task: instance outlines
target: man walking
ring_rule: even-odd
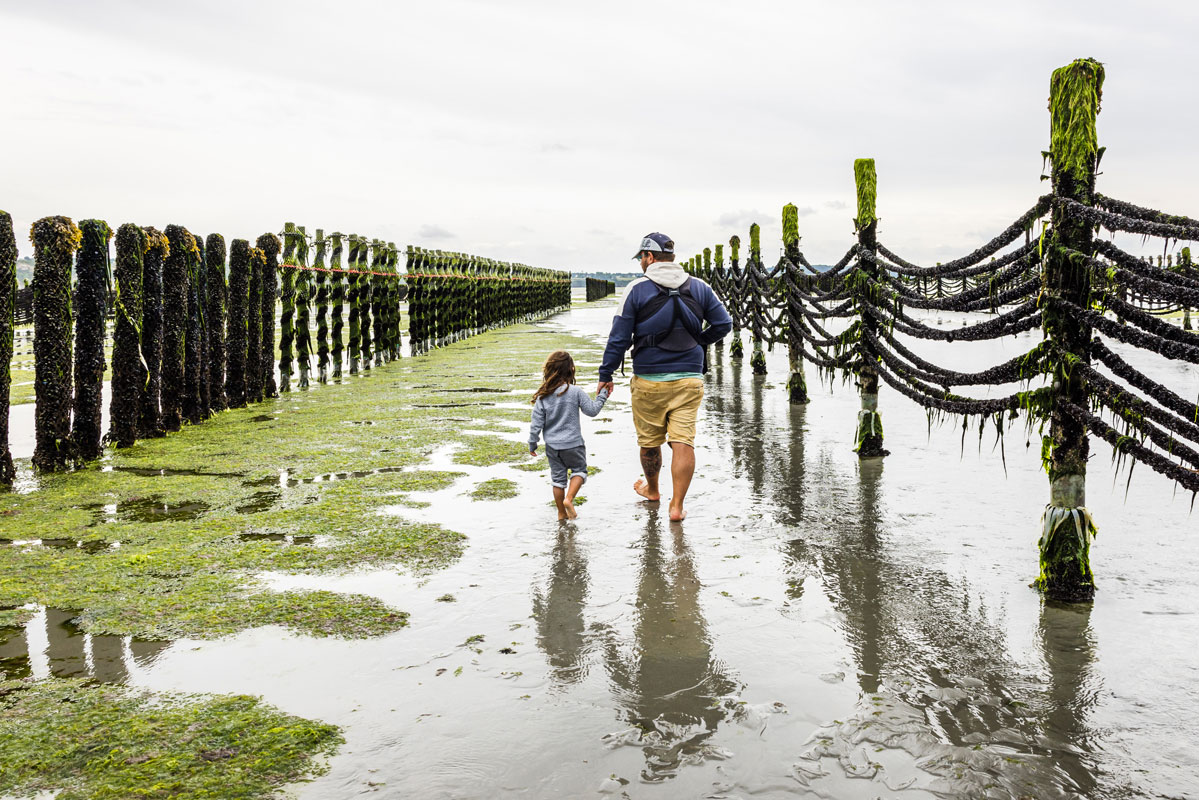
[[[599,373],[599,389],[614,390],[613,373],[619,367],[630,344],[633,348],[632,408],[644,478],[636,481],[633,490],[650,502],[660,501],[659,474],[662,464],[661,444],[669,441],[672,451],[671,469],[673,492],[669,505],[669,520],[680,521],[685,517],[684,502],[695,468],[694,444],[697,416],[702,397],[706,346],[723,338],[733,329],[730,315],[709,286],[701,279],[689,276],[674,261],[674,243],[668,236],[655,232],[644,237],[636,256],[645,275],[629,284],[613,322]]]

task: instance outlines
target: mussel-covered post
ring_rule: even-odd
[[[227,335],[226,340],[227,353],[226,362],[227,367],[226,386],[227,401],[230,408],[240,408],[246,406],[247,398],[248,323],[248,307],[251,278],[251,248],[247,239],[234,239],[231,246],[229,262]]]
[[[358,293],[359,325],[359,335],[361,362],[361,370],[370,372],[371,366],[372,337],[371,316],[371,305],[373,294],[371,283],[373,278],[370,267],[369,254],[369,244],[366,239],[362,237],[359,248],[356,268],[359,272]]]
[[[254,403],[262,401],[263,397],[264,360],[270,365],[269,351],[264,351],[262,333],[263,276],[267,262],[266,256],[261,248],[255,247],[250,250],[250,279],[248,287],[247,310],[247,327],[246,384],[246,403]]]
[[[360,347],[360,317],[359,306],[360,280],[362,276],[358,274],[358,255],[363,243],[357,234],[351,234],[348,238],[349,245],[347,259],[348,272],[347,277],[348,287],[346,293],[346,298],[348,305],[348,340],[347,344],[349,364],[349,375],[358,375],[358,358]]]
[[[227,255],[225,239],[222,235],[214,233],[207,236],[205,250],[207,295],[208,293],[206,322],[208,330],[209,352],[209,379],[211,410],[216,412],[225,410],[228,406],[226,391],[226,341],[225,337],[227,292],[225,265]]]
[[[290,392],[293,344],[293,320],[295,312],[295,287],[296,247],[299,234],[294,223],[286,222],[284,226],[281,277],[281,299],[279,369],[279,388],[281,392]]]
[[[788,347],[789,375],[787,386],[789,399],[792,404],[804,404],[809,402],[809,398],[801,353],[803,325],[803,313],[798,283],[802,273],[800,259],[798,221],[798,209],[793,203],[783,207],[782,227],[784,250],[784,265],[777,278],[782,282],[786,307],[784,315]]]
[[[200,391],[200,419],[207,419],[213,415],[211,376],[210,372],[211,354],[210,328],[208,321],[209,290],[208,285],[208,271],[205,240],[200,236],[196,236],[196,249],[199,256],[196,269],[197,283],[197,313],[199,325],[200,357],[198,368],[198,379]]]
[[[94,460],[101,455],[101,429],[103,378],[105,370],[104,347],[106,309],[109,284],[109,243],[113,233],[107,223],[101,220],[90,219],[79,222],[81,244],[76,261],[74,376],[74,399],[71,437],[75,453],[81,460]]]
[[[15,479],[15,471],[11,455],[9,439],[9,416],[11,381],[10,368],[14,345],[14,328],[17,284],[16,275],[16,262],[18,254],[11,216],[6,211],[0,211],[0,486],[10,487]]]
[[[1035,584],[1054,600],[1085,601],[1093,598],[1095,586],[1089,556],[1090,540],[1096,530],[1086,504],[1085,490],[1089,440],[1084,423],[1069,412],[1070,407],[1087,409],[1089,392],[1081,370],[1073,367],[1090,363],[1091,326],[1067,312],[1062,300],[1084,309],[1091,308],[1090,271],[1081,258],[1071,257],[1071,252],[1094,256],[1093,225],[1081,215],[1071,214],[1064,203],[1055,203],[1051,215],[1051,226],[1042,280],[1043,329],[1050,346],[1055,402],[1050,414],[1050,434],[1042,441],[1042,457],[1049,471],[1050,501],[1042,517],[1040,548],[1040,573]],[[1081,59],[1053,72],[1050,89],[1051,135],[1050,145],[1051,179],[1054,196],[1086,205],[1092,205],[1099,154],[1096,126],[1104,77],[1104,67],[1091,59]]]
[[[729,294],[726,300],[733,322],[733,327],[730,345],[730,358],[738,360],[743,359],[743,342],[741,336],[743,285],[743,276],[740,272],[739,257],[740,237],[733,234],[730,238]]]
[[[296,350],[296,359],[299,372],[299,388],[306,389],[309,385],[311,338],[309,326],[310,318],[311,272],[308,266],[309,254],[310,250],[305,226],[298,226],[299,238],[297,242],[296,262],[299,267],[295,275],[295,294],[296,316],[293,336]]]
[[[384,363],[387,347],[387,336],[386,332],[388,283],[383,275],[386,261],[386,244],[381,240],[373,240],[371,244],[372,252],[371,267],[372,300],[374,321],[375,365],[380,366]]]
[[[262,250],[266,261],[263,271],[262,288],[262,329],[261,333],[262,353],[261,366],[263,373],[262,385],[264,398],[278,397],[278,391],[275,375],[273,359],[275,347],[275,312],[279,289],[278,282],[279,278],[278,259],[281,248],[281,240],[272,233],[261,234],[257,241],[258,248]]]
[[[1191,252],[1189,247],[1183,247],[1180,252],[1178,264],[1178,271],[1188,277],[1192,277],[1192,267]],[[1182,325],[1183,329],[1189,331],[1193,329],[1190,313],[1190,309],[1189,305],[1184,305],[1183,310],[1183,321]]]
[[[141,374],[144,390],[141,394],[141,409],[138,438],[153,438],[165,435],[161,417],[162,362],[163,348],[163,283],[164,263],[170,248],[167,237],[154,227],[145,227],[147,243],[143,261],[143,315],[141,333],[141,351],[145,367]]]
[[[183,417],[191,424],[197,424],[207,418],[208,414],[204,387],[207,370],[207,361],[204,348],[204,307],[206,300],[204,289],[204,279],[205,267],[203,262],[202,239],[189,234],[192,238],[186,256],[187,282],[187,323],[185,337],[185,376],[182,409]]]
[[[169,251],[163,264],[163,338],[161,415],[162,427],[169,432],[180,430],[182,423],[182,408],[185,380],[187,314],[188,310],[188,256],[194,245],[194,237],[182,226],[171,224],[165,230]]]
[[[70,435],[70,421],[72,398],[72,351],[71,332],[72,326],[71,285],[72,257],[80,244],[80,231],[70,218],[53,215],[34,222],[31,233],[35,256],[33,283],[34,291],[34,342],[35,364],[35,447],[32,463],[37,470],[50,472],[68,469],[74,461]]]
[[[119,228],[115,236],[116,258],[114,274],[115,290],[114,329],[111,368],[110,438],[116,447],[129,447],[136,443],[139,410],[144,372],[141,368],[142,361],[140,335],[143,312],[142,305],[143,258],[147,242],[146,234],[136,225],[126,223]]]
[[[337,231],[330,235],[332,245],[329,276],[331,303],[330,355],[332,367],[332,377],[339,380],[342,376],[343,354],[343,304],[345,299],[348,276],[342,271],[343,235]]]
[[[762,337],[765,325],[762,309],[763,294],[766,288],[764,284],[765,278],[761,257],[760,240],[760,225],[753,223],[750,229],[750,252],[746,267],[746,281],[748,296],[748,313],[750,318],[753,346],[750,363],[753,373],[757,375],[767,375],[767,366],[763,349]]]
[[[865,337],[860,337],[857,373],[861,404],[858,416],[854,448],[860,458],[879,457],[889,454],[883,447],[883,428],[878,409],[878,393],[879,379],[876,358],[866,345]],[[877,179],[874,159],[855,159],[854,166],[857,200],[857,215],[855,223],[860,248],[871,256],[877,254],[877,224],[876,207]],[[859,256],[859,261],[851,277],[851,290],[858,308],[860,326],[872,332],[876,325],[872,316],[863,309],[876,301],[879,283],[878,268],[875,261]]]
[[[328,247],[328,241],[324,236],[323,228],[315,231],[315,251],[313,267],[313,281],[315,288],[315,299],[317,330],[316,341],[318,376],[319,383],[323,384],[327,383],[329,354],[328,337],[328,309],[329,293],[328,274],[326,264],[326,254]]]

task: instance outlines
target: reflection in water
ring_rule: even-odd
[[[669,523],[670,554],[663,548],[663,522],[656,509],[649,509],[645,535],[640,544],[642,553],[636,603],[637,613],[632,650],[624,650],[611,640],[605,651],[606,667],[623,710],[621,718],[640,729],[638,744],[644,748],[646,763],[641,779],[652,782],[664,780],[675,774],[682,765],[726,756],[707,742],[728,710],[719,700],[740,688],[725,672],[725,667],[712,657],[710,636],[698,600],[700,585],[681,524]]]
[[[1084,610],[1044,607],[1041,630],[1049,686],[1041,682],[1036,665],[1022,664],[1009,652],[1004,619],[981,603],[978,593],[958,577],[947,574],[917,551],[891,539],[886,510],[881,505],[884,478],[882,460],[854,461],[854,474],[828,452],[804,452],[805,410],[792,407],[785,431],[762,419],[763,389],[760,378],[743,387],[739,370],[733,367],[729,383],[711,394],[709,407],[727,433],[736,473],[749,482],[752,496],[787,526],[792,538],[781,546],[787,558],[787,593],[792,600],[803,597],[804,582],[815,580],[840,614],[844,636],[852,650],[861,694],[857,713],[823,727],[794,772],[802,784],[837,795],[835,775],[874,778],[896,791],[911,787],[952,797],[985,796],[1091,797],[1096,786],[1095,744],[1086,724],[1086,711],[1094,702],[1094,648]],[[746,413],[738,397],[749,393],[752,405]]]
[[[76,613],[46,608],[37,614],[22,627],[0,628],[0,677],[10,679],[31,677],[86,678],[105,683],[124,683],[132,671],[149,666],[169,642],[147,642],[124,637],[82,633],[75,624]]]
[[[556,683],[563,684],[575,683],[585,676],[587,663],[583,653],[587,642],[583,611],[588,591],[587,562],[578,550],[576,541],[577,529],[573,523],[561,523],[559,527],[557,540],[552,553],[553,564],[549,584],[544,593],[535,589],[533,599],[533,616],[536,622],[539,647],[546,653],[551,669],[551,676]]]
[[[699,604],[700,584],[682,526],[668,522],[651,507],[641,542],[633,642],[623,642],[615,631],[598,624],[588,631],[584,615],[589,583],[586,555],[577,545],[575,525],[561,524],[553,551],[551,573],[546,587],[533,589],[533,611],[540,649],[546,654],[552,678],[557,685],[574,684],[586,676],[587,655],[592,637],[602,639],[605,666],[619,707],[618,718],[632,726],[628,732],[610,737],[609,744],[641,747],[647,762],[641,778],[648,782],[661,782],[676,774],[683,765],[726,755],[707,741],[735,704],[721,701],[740,687],[712,656],[710,635]]]

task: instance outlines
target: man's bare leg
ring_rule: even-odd
[[[685,518],[686,513],[683,507],[685,497],[693,477],[695,466],[695,457],[693,445],[680,442],[671,442],[672,454],[671,470],[672,474],[673,494],[669,504],[669,520],[674,521],[681,521]]]
[[[560,487],[554,486],[553,491],[554,500],[557,507],[559,521],[569,519],[565,503],[565,489]]]
[[[640,457],[644,475],[644,479],[638,479],[633,486],[635,492],[647,500],[653,502],[660,501],[659,482],[659,475],[662,465],[661,446],[652,448],[641,448]]]
[[[574,503],[575,498],[583,483],[583,477],[580,475],[575,475],[570,478],[563,503],[567,517],[574,520],[578,516]]]

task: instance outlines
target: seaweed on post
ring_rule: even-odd
[[[45,472],[63,471],[71,467],[75,458],[70,435],[70,421],[72,400],[71,281],[72,256],[79,247],[81,235],[77,226],[67,217],[53,216],[40,219],[32,225],[31,237],[34,247],[35,263],[33,279],[34,301],[35,409],[35,447],[32,462],[35,469]]]
[[[104,220],[89,219],[79,222],[81,243],[76,260],[74,374],[74,397],[71,439],[75,455],[81,460],[88,461],[98,458],[101,453],[102,398],[105,367],[104,346],[107,297],[110,282],[109,247],[112,231]]]
[[[213,415],[210,373],[211,353],[210,327],[208,320],[209,297],[208,272],[205,241],[203,237],[195,236],[198,259],[196,273],[198,290],[197,295],[198,304],[196,310],[199,322],[200,355],[198,369],[200,416],[202,420],[207,419]]]
[[[877,286],[879,275],[877,264],[869,258],[861,258],[850,281],[852,291],[859,309],[861,327],[864,332],[858,343],[859,351],[857,374],[861,406],[857,421],[854,450],[862,458],[887,456],[890,452],[883,448],[883,429],[878,407],[878,357],[869,348],[868,342],[874,338],[878,323],[864,309],[876,300],[871,295],[872,287]],[[877,178],[874,159],[856,159],[854,163],[855,180],[858,206],[855,224],[858,235],[860,249],[873,257],[877,252],[877,220],[876,208]]]
[[[181,430],[186,366],[186,342],[189,283],[189,255],[194,248],[194,237],[182,226],[171,224],[165,230],[169,250],[163,265],[163,340],[162,363],[161,418],[162,428],[168,432]]]
[[[182,396],[181,411],[183,418],[191,424],[198,424],[208,417],[204,394],[204,377],[208,371],[203,342],[205,297],[203,291],[203,277],[205,270],[200,238],[191,235],[190,246],[186,252],[187,289],[187,315],[184,346],[184,390]]]
[[[375,366],[384,365],[387,349],[388,283],[383,273],[386,266],[386,244],[380,240],[372,240],[372,305],[375,352]]]
[[[754,375],[767,375],[767,366],[763,349],[763,337],[766,332],[763,329],[761,314],[762,288],[761,283],[764,279],[764,272],[761,260],[760,237],[760,226],[754,222],[750,228],[750,253],[746,263],[747,281],[753,281],[754,288],[751,292],[750,306],[752,343],[753,345],[750,363]]]
[[[792,404],[805,404],[810,402],[801,354],[802,336],[804,322],[800,305],[801,301],[797,294],[801,268],[799,247],[798,208],[790,203],[783,207],[782,226],[785,261],[781,276],[783,283],[783,295],[786,305],[785,321],[788,347],[789,377],[787,385],[789,400]]]
[[[228,306],[226,345],[226,391],[228,408],[243,408],[247,402],[248,317],[251,277],[251,248],[247,239],[234,239],[231,246],[229,261]]]
[[[296,314],[293,336],[296,352],[296,359],[299,372],[299,387],[306,390],[309,385],[311,339],[309,327],[309,300],[311,292],[311,272],[308,267],[309,246],[305,226],[297,226],[299,236],[296,251],[295,298]]]
[[[225,332],[227,308],[227,291],[225,263],[227,255],[225,239],[221,234],[208,234],[205,249],[206,279],[208,301],[206,320],[208,333],[209,351],[208,369],[209,373],[210,407],[213,412],[223,411],[229,406],[226,391],[226,341]]]
[[[141,348],[144,371],[141,382],[145,389],[141,394],[141,409],[138,438],[157,438],[165,435],[161,419],[161,407],[163,336],[163,277],[164,263],[170,249],[166,236],[154,227],[148,226],[143,229],[147,239],[146,248],[143,259],[143,313],[141,333]]]
[[[16,276],[16,261],[19,256],[11,217],[7,212],[0,210],[0,486],[11,487],[15,477],[15,471],[11,455],[9,437],[9,419],[11,380],[10,368],[13,354],[17,283]]]
[[[257,247],[263,251],[265,263],[262,275],[262,283],[261,312],[262,316],[261,335],[262,356],[261,360],[263,397],[268,398],[278,397],[278,392],[273,361],[275,345],[275,315],[279,293],[279,276],[278,259],[281,248],[281,240],[273,234],[268,233],[258,236]]]
[[[1091,307],[1091,272],[1068,252],[1094,255],[1094,226],[1084,215],[1073,213],[1067,204],[1054,204],[1042,277],[1043,327],[1053,363],[1052,390],[1057,399],[1049,414],[1050,432],[1041,445],[1050,483],[1050,501],[1043,516],[1040,543],[1040,574],[1034,584],[1055,600],[1086,601],[1094,598],[1095,584],[1089,560],[1089,545],[1096,528],[1086,507],[1086,465],[1090,450],[1086,425],[1063,410],[1070,405],[1087,408],[1090,394],[1085,375],[1091,360],[1091,325],[1066,313],[1060,301],[1086,309]],[[1095,124],[1101,103],[1104,67],[1093,59],[1080,59],[1053,72],[1050,89],[1051,136],[1049,157],[1054,195],[1088,207],[1094,202],[1096,172],[1100,155]]]
[[[315,301],[317,326],[316,341],[318,380],[321,384],[327,383],[329,354],[328,337],[328,302],[329,298],[328,275],[325,261],[328,241],[324,236],[324,229],[316,229],[313,275],[315,289]]]
[[[136,443],[143,382],[145,373],[141,351],[143,259],[148,242],[145,233],[136,225],[127,223],[120,226],[115,236],[116,254],[114,277],[114,324],[111,366],[111,386],[109,438],[117,448],[129,447]]]

